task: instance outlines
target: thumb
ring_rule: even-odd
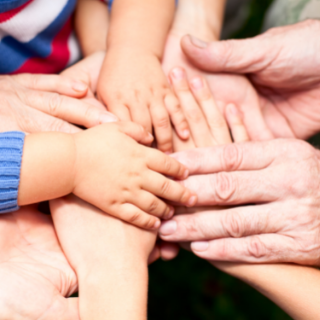
[[[131,137],[133,139],[142,144],[147,145],[151,144],[154,138],[153,137],[150,133],[149,134],[145,128],[141,125],[131,122],[128,121],[125,121],[117,123],[119,127],[120,131]]]
[[[79,299],[77,298],[65,298],[61,296],[58,296],[53,302],[49,310],[45,313],[41,319],[46,320],[80,320],[79,303]]]
[[[209,43],[203,42],[203,41],[189,35],[185,35],[181,41],[181,46],[183,51],[191,62],[200,69],[211,72],[251,73],[261,71],[269,65],[273,58],[274,47],[275,43],[271,46],[269,46],[269,41],[265,36],[261,35],[250,39],[218,41]]]

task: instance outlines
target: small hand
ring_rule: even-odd
[[[69,320],[80,320],[78,308],[78,299],[65,299],[77,290],[77,281],[75,273],[69,264],[62,251],[54,230],[51,218],[39,212],[34,207],[25,207],[14,213],[0,216],[1,237],[0,246],[1,257],[0,262],[0,278],[1,284],[0,293],[1,299],[0,318],[14,320],[24,319],[29,320],[39,319],[50,320],[54,319]]]
[[[158,147],[162,152],[172,152],[172,131],[170,121],[170,115],[173,124],[180,137],[184,139],[188,138],[189,134],[187,124],[179,106],[178,101],[171,90],[168,82],[161,68],[160,62],[156,56],[140,52],[124,52],[121,50],[109,49],[103,66],[98,85],[98,96],[107,106],[109,110],[117,116],[121,120],[131,120],[142,125],[147,130],[151,133],[153,125]]]
[[[101,125],[74,135],[76,155],[76,161],[74,169],[73,193],[79,197],[112,215],[143,228],[156,228],[160,226],[160,221],[157,217],[168,219],[173,215],[173,208],[156,196],[169,200],[191,206],[196,202],[196,197],[178,183],[162,175],[184,180],[188,176],[188,171],[174,159],[157,150],[143,146],[136,142],[147,143],[152,141],[152,136],[139,125],[131,122],[120,122],[118,123]]]
[[[265,121],[274,136],[279,137],[293,137],[305,139],[317,133],[320,129],[319,106],[318,102],[320,97],[320,79],[319,75],[320,63],[318,53],[320,45],[319,38],[320,22],[316,20],[311,20],[289,26],[272,29],[265,33],[255,38],[243,40],[232,40],[219,42],[203,43],[189,37],[185,37],[182,42],[182,48],[192,63],[198,67],[209,72],[229,72],[249,75],[250,80],[259,94],[258,102]],[[248,127],[249,131],[253,129]]]

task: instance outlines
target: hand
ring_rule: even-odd
[[[110,115],[105,111],[89,105],[77,99],[85,96],[88,89],[87,85],[77,80],[72,80],[62,76],[54,75],[43,75],[22,74],[11,76],[0,76],[0,90],[1,104],[0,115],[1,131],[19,130],[29,133],[45,131],[77,132],[81,130],[65,121],[89,127],[91,127],[100,123],[109,122]]]
[[[254,38],[245,40],[234,40],[219,42],[214,42],[210,44],[200,42],[196,39],[185,37],[182,42],[183,50],[190,60],[198,67],[209,72],[229,72],[243,74],[249,74],[251,81],[259,93],[260,105],[266,124],[276,137],[293,137],[305,139],[320,131],[320,122],[318,101],[320,97],[320,61],[318,55],[320,43],[318,36],[320,28],[320,22],[316,20],[311,20],[289,26],[272,29],[264,34]]]
[[[150,216],[146,213],[162,218],[167,219],[173,215],[173,209],[155,196],[192,206],[196,201],[196,197],[189,192],[179,184],[159,174],[159,173],[179,179],[187,178],[188,172],[178,162],[159,151],[140,145],[126,135],[130,133],[132,138],[142,142],[151,142],[152,140],[147,140],[146,135],[141,126],[135,123],[124,123],[103,125],[74,135],[76,150],[76,160],[74,186],[73,193],[88,202],[96,206],[105,212],[143,228],[156,228],[160,226],[160,222],[158,218]]]
[[[54,319],[69,320],[80,320],[78,308],[78,299],[65,299],[77,290],[77,281],[75,273],[69,264],[62,251],[55,233],[52,222],[50,217],[42,214],[32,207],[25,207],[16,212],[0,216],[1,242],[0,276],[1,286],[0,293],[1,299],[0,318],[14,320],[22,319],[31,320],[37,319],[50,320]]]
[[[180,137],[186,139],[189,135],[187,125],[176,98],[171,90],[157,57],[151,54],[138,51],[132,52],[128,50],[124,52],[120,50],[110,49],[107,54],[100,77],[98,85],[98,97],[107,105],[108,109],[122,120],[126,121],[131,120],[142,125],[147,130],[151,133],[153,125],[158,147],[162,152],[172,152],[172,132],[169,115]]]
[[[203,258],[218,261],[232,261],[258,263],[283,262],[291,262],[306,265],[320,265],[319,257],[320,249],[319,235],[320,225],[319,181],[318,174],[320,167],[318,151],[304,141],[284,139],[265,142],[252,142],[205,149],[188,151],[176,154],[175,158],[186,165],[192,174],[197,174],[185,181],[184,185],[194,192],[198,194],[198,205],[247,205],[229,209],[213,210],[192,215],[183,215],[174,217],[174,222],[159,231],[163,239],[169,241],[190,241],[211,240],[202,242],[194,242],[191,247],[194,253]],[[249,205],[253,203],[258,205]]]

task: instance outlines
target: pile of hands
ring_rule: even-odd
[[[106,96],[112,101],[96,100],[100,70],[106,53],[97,52],[66,70],[60,75],[31,75],[1,76],[0,94],[2,102],[0,113],[3,132],[14,129],[30,133],[42,131],[57,131],[82,134],[80,128],[69,123],[89,128],[124,118],[141,124],[149,133],[153,125],[159,149],[169,153],[179,151],[171,156],[184,165],[191,176],[180,183],[181,198],[186,186],[191,194],[197,195],[197,208],[180,207],[172,219],[171,205],[160,211],[169,219],[160,226],[160,237],[165,241],[191,243],[188,247],[197,255],[222,268],[216,261],[243,262],[288,262],[306,265],[319,266],[320,247],[319,234],[320,227],[319,152],[301,139],[306,139],[320,131],[319,107],[320,95],[319,21],[309,21],[296,25],[274,29],[253,39],[206,43],[186,35],[180,42],[185,57],[181,58],[179,39],[169,35],[163,62],[164,74],[169,74],[169,83],[159,71],[160,76],[153,74],[149,92],[144,96],[142,87],[131,90],[125,86],[121,92],[114,90],[110,82]],[[59,227],[59,242],[50,216],[41,215],[33,205],[0,218],[1,240],[0,276],[2,284],[0,291],[2,319],[80,319],[76,297],[70,300],[65,298],[77,290],[78,283],[73,265],[81,265],[81,255],[70,248],[77,246],[77,235],[90,231],[90,226],[77,222],[77,215],[85,215],[94,208],[73,196],[51,202],[51,209],[55,222]],[[163,244],[154,250],[155,232],[145,231],[139,241],[152,262],[161,255],[165,260],[174,257],[177,252],[176,246]],[[120,123],[113,123],[115,130],[136,137]],[[146,131],[140,131],[138,140],[149,144]],[[65,205],[74,207],[74,213],[64,218]],[[168,170],[167,174],[182,178],[186,177],[185,171],[173,174]],[[141,226],[151,221],[131,220]],[[105,103],[116,115],[106,112]],[[189,194],[182,203],[188,206]],[[232,145],[229,128],[236,143]],[[133,237],[137,228],[131,227]],[[68,258],[62,253],[61,244]],[[196,202],[191,199],[190,207]],[[87,252],[84,244],[82,252]]]

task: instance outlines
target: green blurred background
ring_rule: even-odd
[[[292,319],[274,304],[262,295],[244,283],[221,272],[208,263],[197,258],[192,254],[185,251],[181,251],[177,259],[169,262],[158,261],[150,266],[149,312],[149,319],[152,320],[210,320],[214,319],[223,320],[281,320]],[[260,33],[264,16],[272,0],[252,0],[249,7],[249,15],[245,25],[232,36],[235,38],[243,38],[253,36]]]

